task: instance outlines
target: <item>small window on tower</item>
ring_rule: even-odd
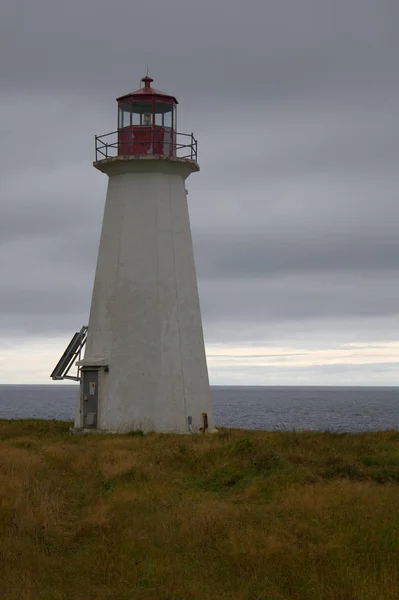
[[[149,102],[141,103],[134,103],[132,111],[132,124],[136,126],[141,125],[152,126],[152,104],[153,103]]]
[[[129,104],[121,104],[123,105],[119,105],[119,128],[130,126],[131,105]]]
[[[155,109],[155,124],[161,126],[169,128],[172,127],[172,115],[173,105],[166,103],[156,102]]]

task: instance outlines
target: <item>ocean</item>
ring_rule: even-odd
[[[213,386],[211,389],[216,426],[230,428],[273,430],[326,430],[342,432],[356,432],[376,430],[399,429],[399,387],[331,387]],[[0,419],[40,419],[73,420],[78,396],[78,385],[62,384],[48,385],[0,385]]]

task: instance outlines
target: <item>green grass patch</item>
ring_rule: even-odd
[[[274,432],[223,430],[214,435],[187,436],[147,434],[78,436],[70,434],[70,423],[31,421],[0,421],[0,563],[1,597],[7,600],[148,600],[234,600],[396,600],[399,587],[399,433],[394,431],[359,434],[337,434],[326,432]]]

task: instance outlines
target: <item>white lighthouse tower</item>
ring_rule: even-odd
[[[193,135],[177,133],[177,98],[155,90],[151,85],[153,80],[147,76],[139,90],[118,98],[118,128],[116,132],[96,137],[96,157],[94,167],[109,177],[84,358],[79,362],[81,389],[75,424],[77,428],[121,432],[135,430],[182,433],[214,430],[214,426],[187,203],[185,181],[190,174],[200,170],[197,161],[197,143]]]

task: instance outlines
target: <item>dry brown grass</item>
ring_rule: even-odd
[[[38,421],[0,421],[0,600],[126,600],[135,599],[178,600],[206,599],[228,600],[397,600],[399,587],[399,431],[355,435],[322,433],[224,431],[212,436],[133,435],[119,436],[76,436],[69,434],[69,424]]]

